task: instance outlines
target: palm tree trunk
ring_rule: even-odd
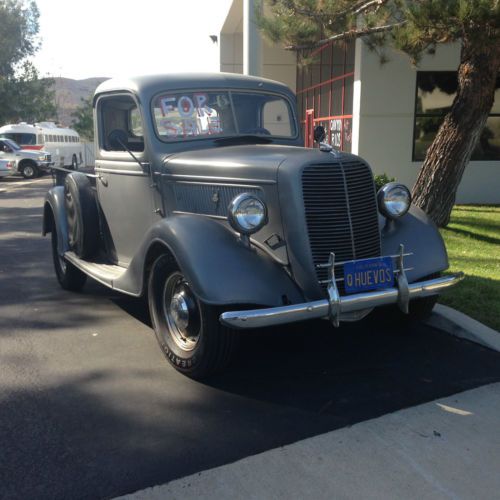
[[[451,108],[427,152],[426,156],[413,189],[413,202],[424,210],[438,226],[443,227],[448,224],[453,206],[455,202],[456,192],[462,178],[464,170],[479,139],[493,104],[496,81],[500,67],[500,48],[495,44],[479,46],[465,37],[462,43],[461,60],[458,70],[458,86],[457,93]]]

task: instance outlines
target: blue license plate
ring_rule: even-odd
[[[347,262],[344,265],[344,283],[346,293],[354,293],[390,287],[394,285],[393,259],[390,257],[380,257],[376,258],[355,261]]]

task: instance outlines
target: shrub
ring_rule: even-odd
[[[377,191],[384,185],[390,182],[394,182],[396,179],[392,177],[386,176],[388,175],[384,173],[382,174],[378,174],[374,176],[374,179]]]

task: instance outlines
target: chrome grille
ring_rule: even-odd
[[[328,261],[330,252],[335,252],[336,262],[380,256],[380,235],[378,225],[377,207],[372,173],[367,164],[357,161],[307,166],[302,175],[303,194],[309,242],[318,281],[323,282],[329,277],[327,268],[317,268],[317,264],[323,264]],[[337,278],[343,278],[343,269],[341,265],[336,272]],[[340,293],[344,293],[343,280],[338,285]]]

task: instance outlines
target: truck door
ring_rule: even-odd
[[[145,150],[142,132],[142,120],[139,108],[133,96],[129,94],[105,95],[98,100],[96,111],[97,130],[95,172],[98,176],[96,183],[106,241],[111,260],[120,265],[127,266],[135,255],[153,221],[153,203],[149,163]],[[134,160],[128,152],[111,144],[108,137],[112,130],[121,130],[127,134],[127,146],[134,154],[141,164]]]

